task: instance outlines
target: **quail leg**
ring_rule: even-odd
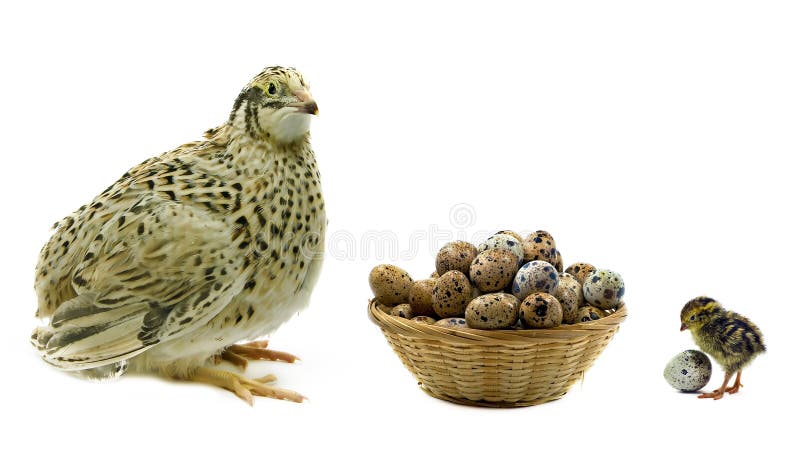
[[[738,374],[737,375],[735,381],[732,387],[728,388],[725,389],[725,391],[731,394],[737,393],[740,387],[743,387],[743,385],[740,381],[741,375],[741,370],[736,373]]]
[[[268,375],[262,378],[252,379],[230,372],[203,367],[200,367],[190,379],[190,380],[214,385],[231,391],[237,396],[252,406],[253,404],[253,396],[259,396],[291,401],[300,403],[304,401],[305,397],[293,391],[279,388],[265,384],[266,383],[272,382],[276,379],[274,375]]]
[[[711,393],[705,393],[698,395],[698,398],[712,398],[715,400],[721,399],[724,395],[727,389],[727,385],[732,375],[731,373],[726,373],[725,376],[724,381],[721,387],[715,390]]]

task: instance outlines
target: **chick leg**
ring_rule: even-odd
[[[255,380],[230,372],[203,367],[200,367],[190,379],[190,380],[214,385],[231,391],[237,396],[252,406],[253,404],[253,395],[291,401],[299,403],[305,401],[305,397],[293,391],[270,386],[264,383],[272,382],[276,379],[274,375],[269,375]]]
[[[744,387],[740,380],[741,376],[741,370],[739,370],[736,377],[735,381],[732,387],[728,388],[725,389],[725,391],[731,394],[737,393],[740,387]]]
[[[711,393],[705,393],[698,395],[698,398],[712,398],[715,400],[721,399],[726,391],[727,385],[732,375],[732,374],[726,372],[725,376],[724,381],[721,387],[715,390]]]

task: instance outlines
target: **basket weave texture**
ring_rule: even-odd
[[[609,342],[628,313],[623,302],[615,313],[598,320],[546,329],[514,330],[496,330],[456,329],[424,324],[386,314],[380,310],[372,299],[368,309],[370,319],[380,328],[389,343],[402,362],[418,381],[421,388],[433,397],[461,404],[490,407],[514,407],[535,405],[560,398],[590,367]]]

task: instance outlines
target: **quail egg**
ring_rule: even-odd
[[[510,284],[517,272],[518,268],[518,260],[517,256],[507,249],[497,248],[493,248],[482,252],[474,259],[470,267],[469,275],[472,282],[481,292],[492,292],[501,290]]]
[[[435,326],[440,326],[449,328],[460,329],[468,328],[465,318],[454,317],[450,317],[439,320],[434,323]]]
[[[472,300],[468,305],[466,309],[465,318],[467,323],[470,328],[483,329],[503,329],[510,328],[517,322],[519,314],[519,302],[513,295],[502,293],[496,293],[492,294],[484,294]]]
[[[519,242],[523,242],[523,238],[517,233],[513,231],[509,230],[502,230],[497,232],[493,235],[498,235],[503,234],[512,236],[518,240]]]
[[[563,313],[562,323],[572,324],[577,322],[579,309],[584,305],[584,300],[582,288],[575,277],[565,272],[559,274],[559,279],[555,295],[561,305]]]
[[[479,253],[494,248],[508,249],[516,255],[520,264],[521,264],[524,256],[522,244],[518,239],[511,235],[503,234],[497,234],[490,237],[480,245],[479,245],[477,249]]]
[[[712,371],[712,366],[709,357],[705,354],[697,350],[687,350],[672,358],[667,364],[663,373],[665,379],[672,387],[682,392],[694,392],[699,390],[706,386],[710,379]]]
[[[410,288],[413,281],[407,272],[395,266],[387,264],[382,264],[373,268],[369,275],[369,284],[377,300],[386,305],[393,306],[398,304],[407,302]]]
[[[410,319],[412,321],[425,324],[435,324],[436,320],[434,318],[427,316],[416,316]]]
[[[411,319],[414,315],[410,305],[407,303],[402,303],[404,304],[399,304],[391,309],[390,315],[400,317],[407,319]]]
[[[567,267],[566,272],[574,276],[582,286],[584,283],[585,279],[588,274],[595,270],[595,268],[593,265],[586,263],[579,262],[571,265]]]
[[[443,274],[435,283],[432,294],[432,303],[433,309],[439,318],[462,317],[465,312],[466,306],[473,297],[473,289],[467,277],[462,273],[453,269]]]
[[[468,275],[470,265],[473,259],[477,256],[478,252],[475,246],[470,243],[463,241],[455,241],[447,244],[441,248],[436,257],[436,272],[440,275],[444,275],[447,271],[456,270]]]
[[[555,268],[548,262],[534,260],[526,263],[519,269],[514,279],[512,287],[512,293],[521,301],[534,292],[546,292],[551,294],[555,294],[558,283],[558,275]]]
[[[579,309],[577,317],[577,323],[582,323],[589,322],[600,319],[606,316],[605,312],[598,308],[590,305],[585,305]]]
[[[558,249],[557,248],[555,252],[556,254],[555,261],[553,264],[556,269],[559,273],[560,273],[564,272],[562,255]]]
[[[559,325],[563,317],[561,305],[555,297],[548,293],[540,292],[529,295],[520,305],[520,318],[527,327],[534,328],[551,328]]]
[[[583,285],[583,292],[586,302],[596,307],[607,310],[615,309],[621,301],[625,291],[625,287],[622,278],[618,273],[608,270],[598,269],[588,274]]]
[[[433,303],[432,299],[433,295],[433,290],[436,280],[434,279],[415,280],[410,289],[408,299],[410,305],[415,315],[435,316],[435,312],[433,309]]]
[[[540,230],[530,235],[522,242],[524,258],[525,261],[539,260],[548,262],[555,266],[557,254],[555,243],[552,237],[548,232]]]

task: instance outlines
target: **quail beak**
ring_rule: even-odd
[[[680,329],[680,331],[683,331],[687,329],[687,326],[686,325],[682,323]]]
[[[305,90],[298,90],[292,93],[299,99],[299,102],[291,104],[289,106],[298,108],[298,111],[301,112],[313,115],[318,115],[318,108],[317,104],[311,96],[309,92]]]

